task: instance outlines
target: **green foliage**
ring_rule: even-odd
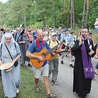
[[[77,24],[81,25],[81,22],[80,21],[82,20],[83,10],[83,4],[84,0],[77,0],[79,1],[75,0],[74,3],[75,1],[75,18],[76,16],[75,20]]]
[[[70,16],[70,11],[69,10],[65,10],[65,11],[61,13],[61,18],[63,22],[63,27],[64,25],[68,27],[69,27],[70,24],[67,25],[67,23],[69,23],[68,19],[69,21],[68,16]]]
[[[98,43],[98,33],[93,33],[94,44]]]
[[[0,13],[2,16],[6,16],[1,18],[3,19],[1,20],[6,21],[2,24],[4,25],[5,24],[10,27],[15,26],[13,27],[18,26],[19,26],[20,23],[23,22],[24,18],[23,20],[25,14],[26,16],[30,6],[28,5],[30,5],[32,0],[27,0],[29,1],[25,0],[9,0],[9,2],[4,4],[2,4],[3,8],[0,7],[0,9],[2,9]]]
[[[43,23],[41,22],[37,22],[33,25],[31,26],[35,28],[37,27],[40,28],[43,28]]]
[[[90,22],[89,20],[89,26],[92,28],[94,28],[95,19],[98,18],[98,0],[89,0],[91,1],[90,6],[90,14],[89,18]]]
[[[35,28],[38,24],[38,26],[41,25],[37,23],[41,23],[43,25],[39,27],[43,27],[46,24],[52,27],[53,27],[54,23],[54,16],[56,20],[56,27],[62,26],[63,27],[70,27],[71,4],[70,1],[72,0],[8,0],[8,2],[6,3],[0,3],[0,25],[3,25],[5,27],[14,28],[19,26],[21,22],[25,24],[26,27],[30,26],[35,25]],[[74,0],[75,18],[75,22],[76,26],[81,27],[82,20],[83,14],[83,6],[84,0]],[[98,16],[98,0],[90,0],[90,8],[89,23],[88,21],[89,27],[94,28],[94,24],[96,16]],[[54,11],[54,7],[55,5],[55,9]],[[65,3],[63,2],[66,1]],[[84,14],[86,15],[85,12]],[[84,21],[85,23],[85,20]]]
[[[48,23],[49,27],[53,27],[53,17],[48,17],[46,18],[47,22],[45,23]]]

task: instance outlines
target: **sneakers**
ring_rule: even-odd
[[[53,80],[52,79],[52,83],[56,85],[58,85],[58,82]]]
[[[47,94],[47,97],[45,98],[55,98],[57,97],[53,94]]]
[[[17,88],[16,92],[18,95],[19,91],[19,88]]]
[[[39,93],[40,91],[39,87],[36,87],[35,90],[36,93]]]
[[[61,64],[64,64],[63,60],[62,62],[61,60]]]
[[[28,67],[32,67],[32,65],[30,64],[28,64]]]
[[[56,81],[53,83],[56,85],[58,85],[58,82]]]

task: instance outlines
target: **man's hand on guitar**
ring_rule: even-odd
[[[51,55],[54,56],[57,54],[54,52],[52,52]]]
[[[40,56],[38,56],[38,59],[41,61],[45,60],[44,59],[44,57]]]

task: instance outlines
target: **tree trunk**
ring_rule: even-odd
[[[65,11],[65,4],[66,0],[63,0],[63,11]]]
[[[18,23],[20,24],[22,20],[22,18],[19,14],[18,19]]]
[[[26,28],[26,15],[24,13],[24,25]]]
[[[62,12],[65,12],[65,4],[66,0],[63,0],[63,5]],[[64,24],[64,19],[62,19],[62,24]]]
[[[85,22],[85,18],[86,6],[86,0],[84,0],[83,11],[82,22],[82,28]]]
[[[71,0],[71,28],[74,28],[75,27],[75,23],[74,12],[74,0]]]
[[[70,26],[72,29],[72,0],[71,1],[71,13],[70,22],[71,20]]]
[[[68,10],[71,12],[71,0],[68,0]],[[70,17],[71,13],[70,12],[70,15],[68,15],[68,23],[70,23],[69,25],[71,28],[71,23],[70,24],[71,21],[70,22],[71,17],[70,19],[71,15]]]
[[[42,21],[45,28],[45,20],[43,14],[42,16]]]
[[[86,26],[88,26],[89,15],[90,5],[90,0],[87,0],[87,5],[86,18]]]
[[[56,27],[56,0],[54,0],[54,22],[53,26]]]
[[[73,12],[72,10],[73,14],[73,28],[75,28],[75,22],[74,11],[74,0],[72,0],[73,6],[72,5]]]

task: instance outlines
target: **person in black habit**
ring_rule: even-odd
[[[93,44],[87,36],[88,36],[89,32],[88,28],[86,27],[85,27],[81,30],[81,34],[79,36],[79,40],[76,41],[75,44],[72,49],[72,52],[75,57],[74,67],[73,78],[73,92],[76,92],[78,95],[78,97],[83,98],[85,98],[87,94],[89,94],[91,90],[91,86],[92,80],[94,77],[94,70],[91,59],[94,55],[95,54],[94,51],[94,46]]]

